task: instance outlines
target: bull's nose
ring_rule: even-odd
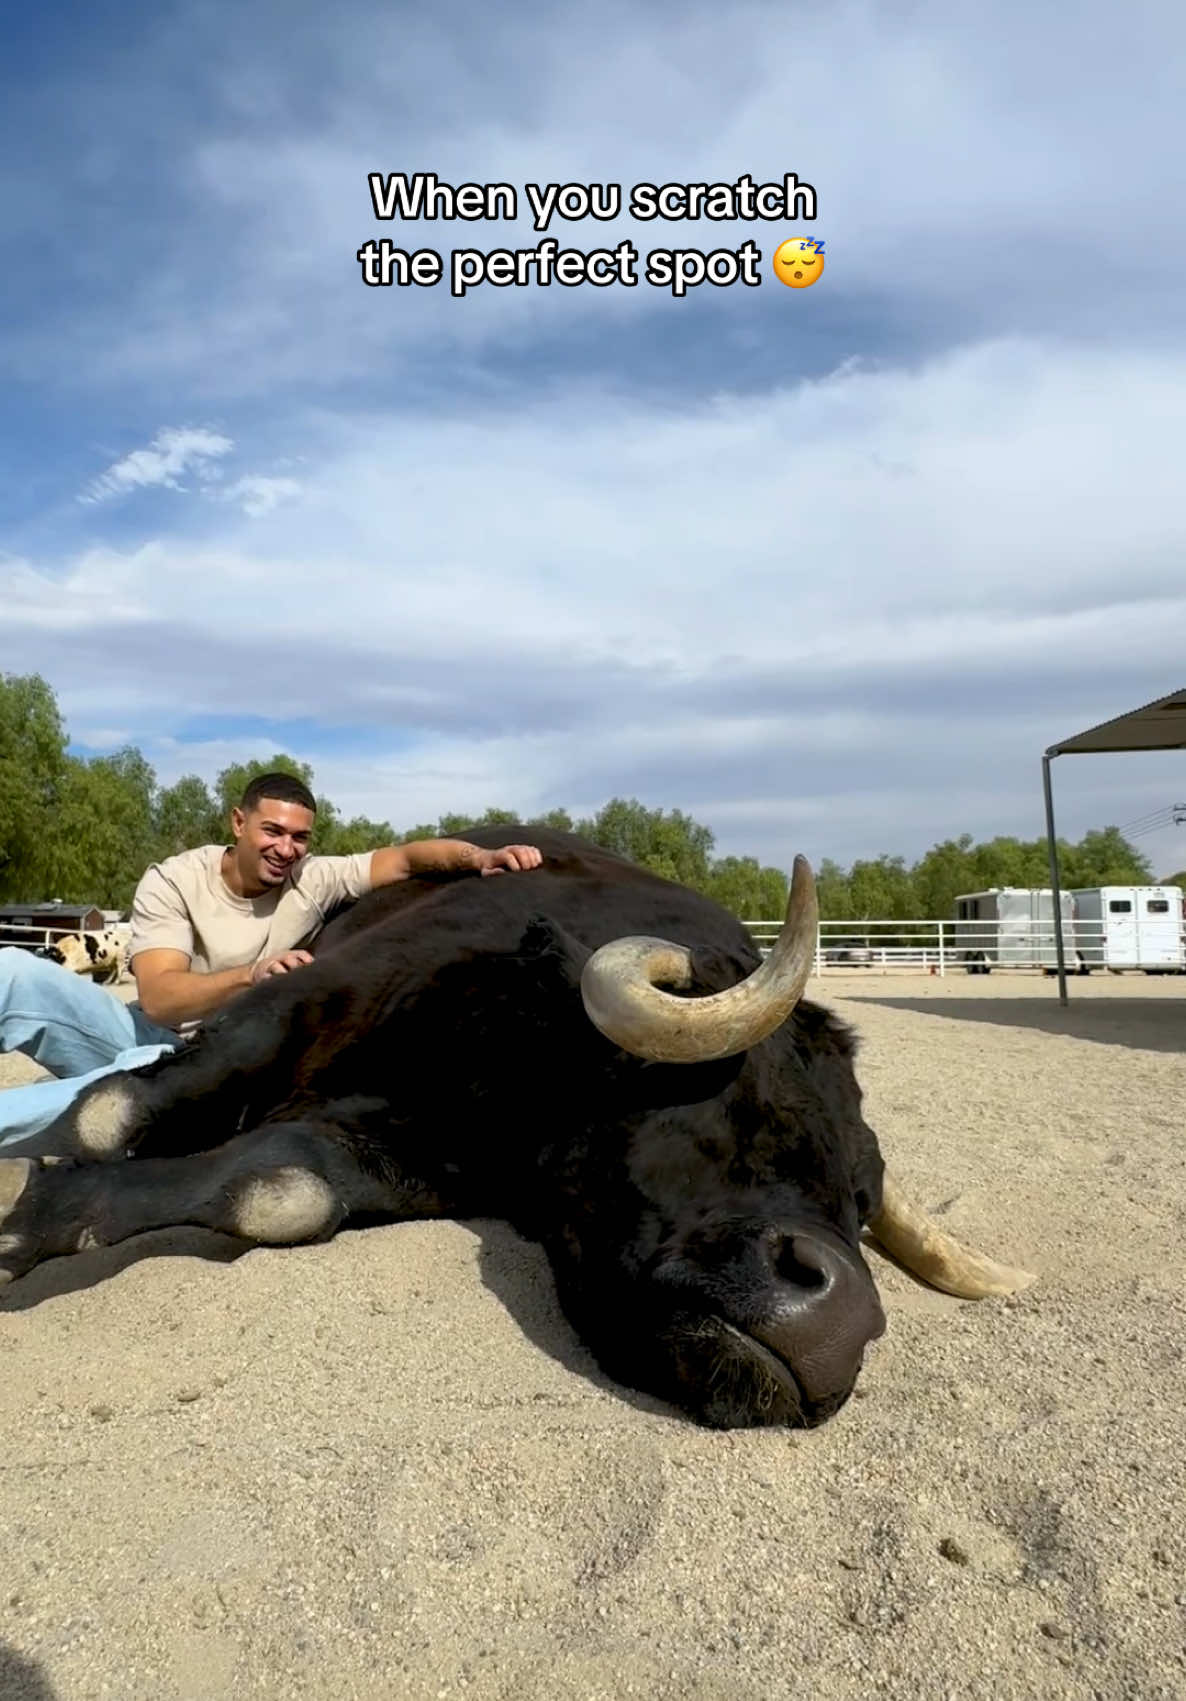
[[[820,1399],[852,1384],[860,1368],[864,1347],[885,1332],[885,1318],[871,1276],[858,1254],[813,1233],[800,1231],[789,1234],[773,1234],[767,1246],[773,1277],[771,1299],[760,1320],[749,1324],[749,1332],[792,1367],[801,1388],[808,1399]]]

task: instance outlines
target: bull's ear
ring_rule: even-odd
[[[719,1096],[735,1081],[745,1064],[747,1053],[743,1052],[703,1063],[671,1064],[628,1058],[618,1090],[633,1110],[668,1108],[705,1102]],[[754,971],[758,960],[748,961],[739,954],[715,947],[695,946],[690,948],[691,985],[680,988],[680,995],[692,998],[709,996],[736,985]]]
[[[692,993],[707,996],[735,986],[753,973],[761,958],[755,949],[753,960],[747,960],[738,953],[714,947],[694,946],[690,953],[690,965],[692,980]]]
[[[735,1081],[745,1063],[747,1054],[743,1052],[726,1058],[693,1064],[672,1064],[636,1061],[622,1090],[630,1099],[634,1109],[653,1109],[701,1103],[717,1097]]]
[[[583,969],[592,953],[581,941],[548,917],[536,915],[529,918],[515,953],[522,961],[546,961],[553,970],[559,968],[564,979],[575,988],[579,987]]]

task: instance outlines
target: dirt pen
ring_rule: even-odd
[[[499,1223],[405,1225],[344,1233],[325,1247],[249,1251],[198,1231],[175,1231],[40,1267],[0,1300],[0,1512],[6,1539],[0,1607],[0,1695],[127,1701],[220,1701],[224,1697],[452,1697],[698,1701],[891,1697],[1175,1701],[1186,1692],[1186,1252],[1186,979],[1073,978],[1069,1008],[1059,1008],[1056,983],[1036,976],[938,977],[831,972],[811,990],[858,1026],[868,1116],[901,1177],[964,1239],[1040,1273],[1037,1286],[1011,1301],[959,1302],[928,1291],[871,1251],[890,1326],[868,1356],[859,1396],[820,1432],[709,1434],[603,1379],[559,1316],[545,1259]],[[22,1059],[5,1058],[0,1084],[34,1076]]]

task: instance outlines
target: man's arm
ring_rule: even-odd
[[[150,949],[137,953],[131,967],[137,984],[140,1006],[149,1020],[162,1026],[176,1029],[186,1022],[205,1019],[218,1011],[232,998],[251,984],[252,966],[211,973],[195,973],[190,970],[190,958],[183,952],[165,949]]]
[[[141,1008],[150,1021],[175,1029],[187,1022],[204,1020],[218,1012],[236,996],[265,977],[290,971],[313,961],[311,954],[298,948],[266,960],[215,973],[197,973],[190,970],[190,958],[183,952],[164,949],[139,951],[132,963]]]
[[[408,844],[381,848],[371,855],[371,884],[376,887],[395,883],[420,875],[450,875],[477,874],[484,876],[535,869],[542,864],[542,854],[535,846],[513,845],[486,850],[460,839],[418,840]]]
[[[150,1021],[172,1028],[214,1015],[240,993],[263,978],[296,969],[312,962],[311,953],[297,948],[267,960],[215,973],[193,973],[189,953],[177,949],[147,948],[138,951],[131,962],[142,1009]],[[543,857],[535,846],[516,845],[487,850],[463,841],[441,839],[382,848],[372,853],[370,868],[372,887],[378,887],[426,874],[490,876],[540,867]],[[148,896],[136,895],[143,909],[148,909]],[[173,926],[178,922],[165,905],[163,909]]]
[[[268,960],[214,973],[199,973],[191,969],[195,943],[193,924],[185,898],[174,880],[155,864],[143,876],[134,895],[132,914],[131,969],[136,981],[140,1005],[149,1020],[171,1029],[210,1017],[263,976],[285,972],[313,961],[308,951],[292,950]]]

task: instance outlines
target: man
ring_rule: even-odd
[[[57,1078],[0,1092],[0,1148],[48,1127],[89,1082],[106,1073],[138,1067],[179,1046],[201,1023],[266,976],[294,972],[313,960],[308,948],[336,908],[374,889],[419,875],[490,876],[538,868],[543,857],[534,845],[510,845],[490,851],[457,839],[426,840],[343,857],[308,855],[317,806],[307,787],[289,775],[272,773],[252,781],[232,815],[233,845],[199,847],[149,867],[135,891],[129,956],[139,1001],[128,1006],[83,978],[17,948],[0,950],[0,1051],[22,1051]]]

